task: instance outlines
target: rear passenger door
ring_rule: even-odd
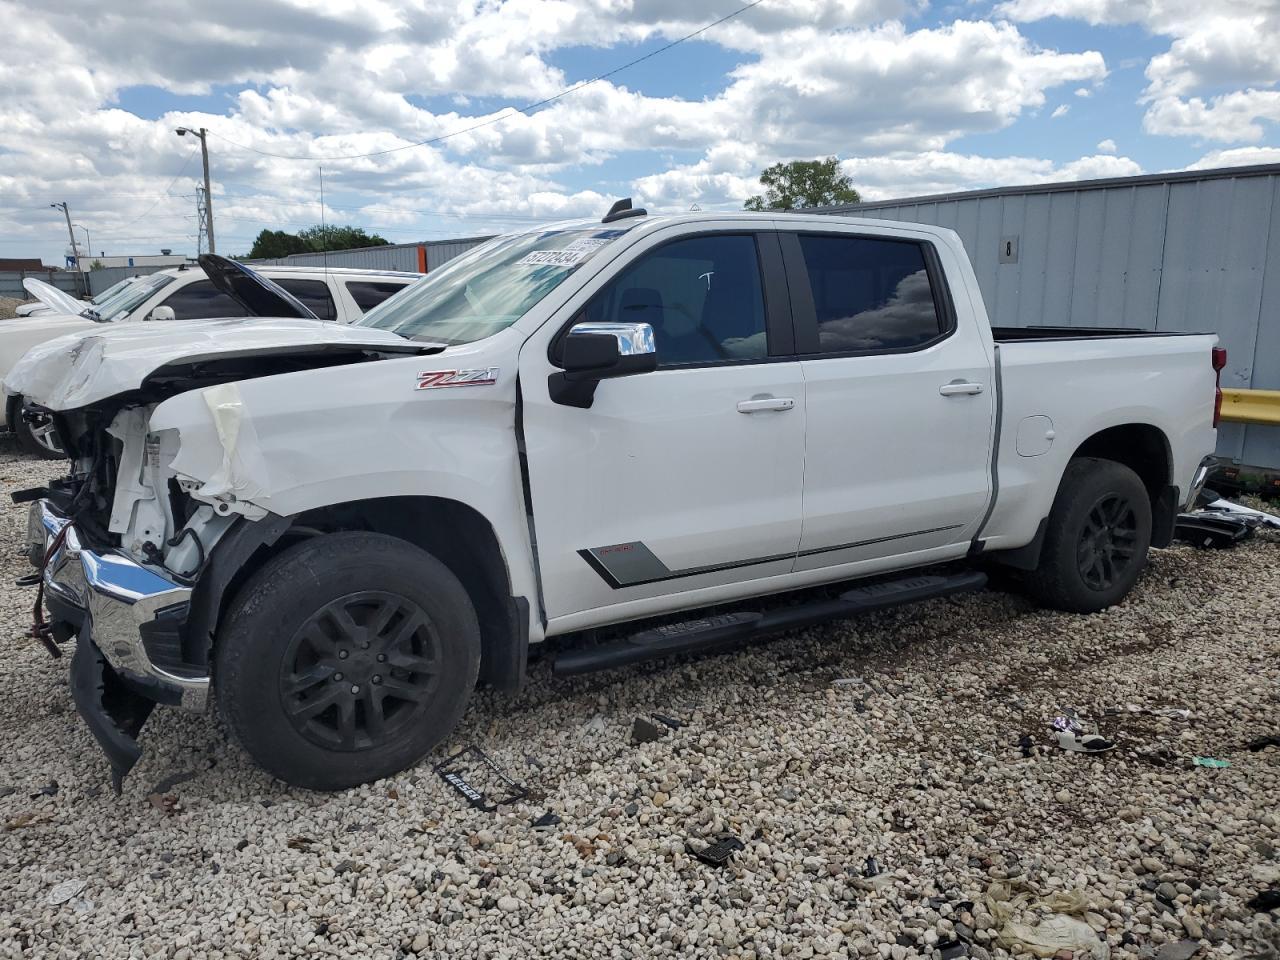
[[[408,280],[349,280],[344,283],[347,293],[362,315],[403,290],[414,281]]]
[[[862,235],[838,230],[781,234],[796,325],[797,348],[806,385],[807,427],[804,480],[804,525],[796,571],[869,561],[871,569],[889,567],[902,557],[924,562],[964,552],[980,524],[990,496],[990,463],[995,393],[990,345],[967,310],[959,323],[937,251],[931,242],[906,237]]]

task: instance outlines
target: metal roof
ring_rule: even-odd
[[[1254,177],[1280,176],[1280,163],[1244,166],[1170,172],[1132,176],[1046,183],[1040,183],[957,192],[807,208],[801,210],[779,211],[790,213],[853,213],[880,208],[996,197],[1060,193],[1113,188]]]

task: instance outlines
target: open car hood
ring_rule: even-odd
[[[106,324],[101,332],[69,334],[31,348],[4,378],[4,390],[52,410],[71,410],[142,388],[149,379],[169,373],[179,378],[196,365],[204,367],[253,358],[303,358],[320,354],[350,358],[353,362],[381,355],[401,355],[440,351],[440,346],[411,341],[388,331],[310,319],[249,317],[236,319],[177,321],[161,324]]]
[[[51,309],[54,313],[78,315],[86,309],[87,304],[69,295],[46,282],[31,277],[23,279],[23,287],[32,296]]]
[[[244,308],[250,316],[267,317],[293,317],[315,320],[320,319],[300,301],[277,284],[239,262],[214,254],[203,254],[198,257],[198,263],[218,290],[229,296]]]

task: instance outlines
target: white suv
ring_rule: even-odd
[[[82,303],[66,298],[57,302],[56,312],[9,320],[0,327],[0,380],[31,347],[68,334],[99,330],[104,323],[255,316],[256,312],[218,288],[202,269],[194,266],[164,270],[136,279],[99,303]],[[264,266],[256,269],[302,302],[318,319],[349,323],[419,278],[418,273],[340,268]],[[7,424],[26,451],[49,458],[62,458],[62,450],[46,417],[22,417],[22,397],[10,397],[0,410],[0,428]]]

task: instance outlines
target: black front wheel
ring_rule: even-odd
[[[393,537],[360,531],[319,536],[280,553],[255,574],[238,594],[217,646],[214,681],[221,712],[238,740],[261,766],[292,785],[325,790],[341,789],[387,776],[413,765],[451,732],[463,713],[478,674],[480,643],[475,611],[463,586],[446,566],[417,547]]]
[[[1152,521],[1150,499],[1144,484],[1133,470],[1117,462],[1094,458],[1077,458],[1068,464],[1050,514],[1039,564],[1026,583],[1043,605],[1074,612],[1094,612],[1115,604],[1129,593],[1145,566],[1151,538]]]

